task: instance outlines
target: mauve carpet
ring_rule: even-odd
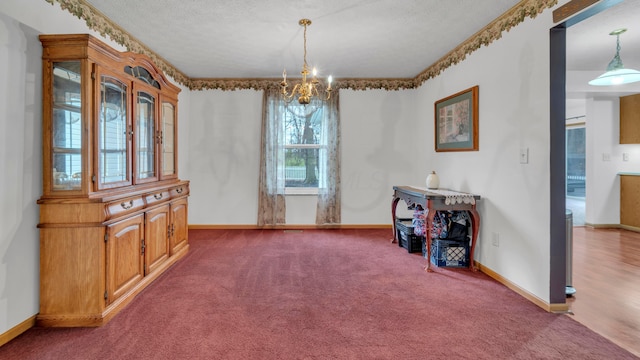
[[[487,276],[464,269],[438,268],[431,274],[422,270],[427,260],[389,242],[391,230],[309,230],[288,232],[273,230],[195,230],[189,231],[191,247],[189,254],[167,271],[106,325],[99,328],[32,328],[0,349],[0,359],[636,359],[633,355],[565,315],[548,313]]]

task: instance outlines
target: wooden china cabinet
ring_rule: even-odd
[[[75,35],[41,35],[43,67],[43,195],[38,201],[40,209],[40,310],[35,322],[41,326],[99,326],[107,322],[145,287],[188,252],[187,222],[189,182],[177,178],[177,102],[180,89],[169,81],[147,56],[114,50],[88,34]]]

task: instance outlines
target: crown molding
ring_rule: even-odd
[[[527,18],[534,18],[545,10],[556,5],[559,0],[523,0],[466,40],[440,59],[413,78],[390,79],[386,78],[351,79],[336,79],[334,89],[366,90],[371,89],[394,90],[413,89],[418,87],[428,80],[437,76],[449,67],[462,61],[472,52],[501,38],[503,32],[507,31],[521,23]],[[190,78],[174,66],[151,50],[124,29],[114,23],[104,15],[84,0],[43,0],[51,4],[58,3],[62,9],[85,21],[86,25],[91,29],[123,46],[129,51],[143,54],[149,56],[164,73],[180,84],[192,90],[206,90],[215,89],[227,91],[252,89],[257,90],[264,90],[279,87],[280,79],[262,79]]]

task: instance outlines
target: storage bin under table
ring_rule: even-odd
[[[442,239],[434,239],[431,245],[430,262],[439,267],[469,267],[469,245],[468,241],[461,241]],[[423,257],[427,258],[429,256],[426,250],[426,241],[423,241],[422,250]]]
[[[396,222],[398,245],[406,249],[409,253],[420,252],[422,249],[422,245],[424,241],[424,237],[416,235],[414,232],[414,228],[412,224],[412,219],[405,219],[397,219]]]

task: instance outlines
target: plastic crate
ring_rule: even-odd
[[[421,251],[424,237],[418,236],[414,234],[413,229],[412,223],[411,219],[397,219],[396,224],[398,244],[401,247],[405,248],[410,253],[417,252]]]
[[[412,222],[412,218],[397,218],[396,221],[396,229],[410,235],[414,234]]]
[[[431,263],[439,267],[469,267],[469,243],[465,241],[457,241],[440,239],[438,240],[432,240],[431,249]],[[426,257],[426,241],[424,241],[422,247],[423,256]]]

